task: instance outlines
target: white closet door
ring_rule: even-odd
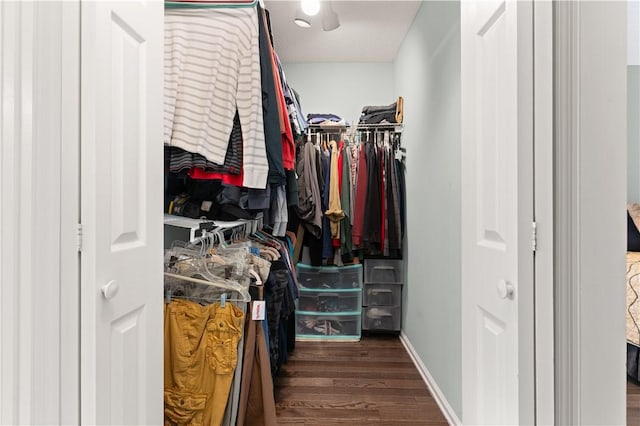
[[[85,1],[81,5],[81,209],[83,239],[81,255],[81,420],[83,424],[161,424],[163,417],[163,351],[162,204],[163,182],[162,156],[163,52],[163,3],[159,1]]]
[[[535,420],[533,318],[533,255],[531,239],[533,214],[533,78],[532,1],[488,1],[463,1],[461,5],[462,127],[462,219],[463,363],[463,422],[470,425],[533,424]]]

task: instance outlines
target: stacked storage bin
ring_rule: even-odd
[[[355,341],[360,340],[361,333],[362,295],[362,265],[356,265],[340,267],[315,267],[302,264],[297,264],[296,269],[300,286],[296,312],[296,339],[300,341],[310,340]]]
[[[403,265],[401,260],[377,259],[365,259],[364,263],[365,273],[365,279],[363,293],[363,315],[362,324],[363,331],[400,332],[401,328],[401,312],[403,277],[402,271]]]

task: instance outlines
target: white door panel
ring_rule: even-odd
[[[163,4],[159,2],[100,2],[82,2],[82,132],[82,190],[81,211],[84,239],[81,257],[82,277],[82,357],[81,380],[82,396],[81,419],[86,424],[158,424],[162,422],[162,223],[162,80]]]
[[[527,45],[522,34],[532,30],[530,14],[528,23],[525,18],[531,7],[530,2],[504,1],[463,1],[461,10],[462,28],[462,158],[463,264],[463,419],[465,424],[525,424],[533,422],[534,390],[522,373],[526,369],[533,371],[534,365],[521,356],[522,351],[533,351],[533,342],[526,339],[531,334],[521,329],[533,328],[533,316],[525,316],[532,301],[521,297],[522,291],[529,293],[533,284],[533,252],[521,243],[530,239],[533,215],[532,194],[532,135],[526,135],[533,116],[527,114],[533,99],[527,90],[526,75],[532,76],[526,54],[532,55],[531,45]]]

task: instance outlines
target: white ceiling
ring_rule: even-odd
[[[274,39],[274,46],[282,62],[389,62],[393,60],[421,4],[421,0],[371,0],[367,1],[333,0],[332,7],[339,17],[341,26],[337,29],[329,32],[322,31],[322,11],[312,18],[312,27],[307,30],[299,27],[293,22],[300,0],[265,0],[265,6],[270,12],[271,26]]]

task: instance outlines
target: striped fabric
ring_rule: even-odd
[[[188,170],[194,167],[200,168],[208,172],[212,172],[237,175],[241,173],[242,167],[242,139],[241,128],[238,114],[236,113],[234,120],[233,127],[223,166],[209,161],[204,156],[186,151],[181,148],[173,146],[165,146],[165,154],[169,159],[169,171],[175,173],[184,170]]]
[[[265,145],[260,77],[259,46],[257,12],[255,8],[235,9],[209,9],[199,10],[167,9],[165,15],[165,143],[205,157],[211,162],[223,165],[233,125],[234,114],[238,111],[242,131],[243,149],[243,186],[250,188],[266,188],[268,169]]]

